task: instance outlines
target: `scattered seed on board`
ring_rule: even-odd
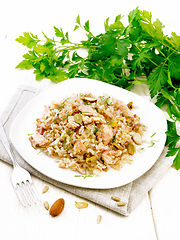
[[[42,191],[42,194],[46,193],[49,189],[49,186],[45,186]]]
[[[43,203],[46,210],[49,210],[49,203],[46,201]]]
[[[75,200],[75,206],[79,209],[87,208],[88,207],[88,203],[86,202],[76,202]]]
[[[111,199],[115,201],[116,201],[118,206],[124,206],[128,203],[126,203],[120,200],[122,199],[116,196],[111,196]]]
[[[122,202],[121,201],[116,204],[119,206],[124,206],[128,203]]]
[[[101,222],[102,218],[101,214],[100,216],[99,214],[97,217],[97,224],[99,224]]]
[[[117,202],[121,201],[121,198],[120,198],[116,196],[111,196],[111,199]]]

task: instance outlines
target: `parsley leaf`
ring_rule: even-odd
[[[170,56],[169,59],[168,64],[168,68],[170,72],[171,77],[175,78],[176,79],[180,79],[180,66],[179,68],[180,64],[180,55],[176,55],[174,56]]]
[[[37,45],[37,44],[39,41],[38,37],[36,36],[38,35],[33,35],[33,34],[28,32],[24,32],[23,36],[20,36],[20,37],[16,39],[16,41],[23,44],[23,45],[29,47],[27,48],[32,48]]]
[[[180,135],[177,134],[176,125],[176,123],[171,121],[167,121],[168,125],[168,131],[166,131],[167,138],[166,141],[166,145],[168,145],[170,147],[175,147],[178,142],[180,139]]]
[[[148,85],[150,85],[150,89],[151,97],[154,97],[157,93],[161,91],[162,86],[164,86],[167,80],[167,77],[164,70],[164,66],[162,65],[161,65],[155,69],[154,72],[151,73],[148,80]]]
[[[173,161],[173,164],[176,169],[180,169],[180,147],[178,148],[169,148],[166,156],[168,157],[176,155]]]

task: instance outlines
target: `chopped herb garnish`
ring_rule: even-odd
[[[81,178],[86,179],[88,177],[93,177],[93,175],[91,174],[87,174],[86,169],[85,170],[85,175],[74,175],[74,177],[83,177]]]
[[[71,129],[66,133],[69,134],[74,130]]]
[[[155,136],[156,134],[156,132],[152,134],[151,137],[151,138]]]
[[[65,103],[70,99],[68,98],[67,97],[57,109],[60,111],[65,105]]]
[[[84,105],[89,105],[92,104],[88,101],[84,99],[83,100]]]
[[[94,132],[94,136],[98,131],[98,129],[95,125],[94,130],[93,134]]]
[[[112,140],[112,142],[116,141],[116,134],[115,134]]]
[[[70,116],[68,112],[66,114],[68,115],[60,120],[61,121],[63,121],[67,119],[68,117],[69,116]]]
[[[112,106],[114,104],[112,102],[108,103],[108,102],[110,98],[110,96],[109,96],[106,98],[105,98],[101,96],[100,95],[100,99],[103,101],[104,105],[107,104],[108,106]]]
[[[156,142],[159,142],[155,140],[150,140],[149,144],[150,144],[148,147],[148,148],[153,147]],[[155,136],[156,134],[156,132],[154,133],[150,136],[151,138]]]
[[[148,146],[149,148],[154,146],[156,142],[159,142],[155,140],[152,140],[148,143],[151,145]]]
[[[42,152],[44,151],[41,149],[40,150],[37,154],[38,155]]]
[[[81,113],[84,114],[82,113],[87,114],[85,113],[89,114],[91,112],[85,111],[83,112]]]

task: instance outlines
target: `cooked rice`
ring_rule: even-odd
[[[29,138],[33,147],[35,148],[40,147],[49,157],[58,157],[58,164],[60,168],[68,168],[74,171],[77,171],[82,174],[100,175],[101,171],[107,171],[111,168],[119,170],[127,163],[132,163],[132,156],[136,150],[137,145],[133,138],[134,134],[138,134],[142,137],[144,131],[145,131],[144,127],[141,123],[139,117],[131,112],[132,102],[126,105],[121,101],[105,94],[96,98],[90,93],[80,94],[73,94],[69,97],[58,102],[54,102],[49,106],[45,106],[43,114],[41,118],[36,119],[36,133]],[[131,150],[128,149],[130,145]]]

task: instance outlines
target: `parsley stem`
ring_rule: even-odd
[[[148,85],[147,84],[147,78],[146,80],[138,79],[137,77],[133,79],[135,79],[135,82],[133,83],[139,83]]]
[[[56,48],[58,50],[55,52],[60,52],[64,50],[70,51],[78,49],[87,49],[87,47],[81,44],[77,45],[79,44],[71,46],[60,46]]]

